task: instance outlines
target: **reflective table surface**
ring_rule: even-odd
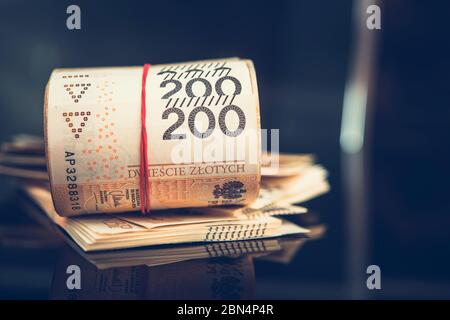
[[[437,255],[444,257],[446,252],[424,253],[423,248],[409,252],[394,252],[387,247],[383,248],[380,254],[361,232],[365,230],[362,223],[356,231],[349,228],[352,224],[344,213],[339,190],[333,190],[328,194],[305,204],[311,212],[290,219],[312,230],[309,237],[300,236],[249,241],[150,247],[126,250],[92,253],[85,253],[56,227],[34,220],[29,213],[37,208],[23,194],[13,188],[0,204],[0,298],[5,299],[354,299],[383,299],[450,298],[450,285],[447,260],[441,260],[444,264],[423,262]],[[379,265],[381,270],[381,290],[368,290],[366,282],[368,276],[367,267],[372,264]],[[79,268],[81,290],[69,290],[74,283],[73,267]]]

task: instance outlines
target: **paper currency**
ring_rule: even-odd
[[[44,145],[44,141],[43,137],[20,134],[13,137],[11,141],[5,142],[2,143],[0,149],[0,174],[23,179],[48,181],[48,174],[46,170],[46,162]]]
[[[289,207],[296,203],[300,203],[311,199],[329,191],[329,185],[326,179],[327,172],[320,166],[314,165],[305,170],[301,173],[293,176],[283,177],[264,177],[262,180],[260,193],[256,201],[249,205],[241,207],[220,207],[198,208],[197,211],[215,213],[225,213],[244,214],[248,216],[254,216],[260,214],[262,209],[265,214],[276,215],[278,208],[284,208],[280,214],[289,214]],[[297,209],[292,212],[294,215],[300,213],[297,206],[294,207]],[[307,211],[305,208],[303,212]]]
[[[261,170],[261,175],[266,176],[275,176],[280,177],[287,176],[296,175],[300,173],[314,164],[314,157],[309,154],[280,154],[262,153]]]
[[[150,208],[157,209],[237,204],[244,205],[252,203],[258,195],[260,182],[260,124],[258,94],[255,71],[251,61],[235,59],[218,60],[151,66],[146,79],[146,120],[148,143]],[[139,182],[141,174],[140,166],[142,67],[125,67],[121,68],[55,69],[48,82],[45,98],[45,126],[46,152],[53,199],[57,212],[64,217],[90,213],[108,213],[138,210],[141,205]]]
[[[278,154],[277,159],[278,172],[271,162],[273,158],[263,153],[261,171],[262,175],[260,192],[257,199],[252,204],[242,207],[209,207],[197,210],[204,212],[243,212],[250,216],[254,212],[259,212],[259,209],[264,208],[265,214],[275,215],[280,214],[288,214],[290,205],[303,202],[325,193],[329,191],[329,185],[327,181],[327,173],[325,169],[319,165],[314,164],[314,156],[306,154],[295,155],[293,154]],[[0,164],[0,173],[23,178],[27,183],[30,180],[48,180],[45,169],[26,166],[22,166],[18,164],[11,164],[8,167]],[[300,207],[294,206],[292,213],[300,213]],[[39,140],[36,137],[33,141]],[[302,212],[307,212],[304,208]],[[279,209],[281,205],[281,212]]]
[[[237,257],[243,255],[250,255],[260,257],[282,250],[280,242],[277,238],[264,239],[226,242],[215,242],[203,244],[182,244],[174,246],[161,246],[123,250],[92,252],[87,253],[81,250],[76,245],[72,245],[73,248],[79,255],[93,264],[99,269],[104,269],[145,265],[150,267],[174,263],[191,260],[216,258],[221,257]]]
[[[0,175],[3,175],[21,179],[26,180],[36,180],[44,182],[48,182],[48,173],[44,170],[39,170],[27,168],[23,168],[17,167],[12,166],[0,165]]]
[[[305,213],[308,209],[294,204],[303,202],[328,191],[327,172],[321,166],[314,164],[314,158],[310,155],[290,155],[280,154],[278,158],[279,172],[274,171],[271,161],[263,161],[262,168],[261,190],[257,199],[251,204],[244,206],[228,206],[184,209],[157,211],[144,217],[139,213],[121,213],[114,215],[85,216],[68,218],[59,216],[54,208],[45,169],[30,165],[26,165],[27,161],[0,166],[6,167],[6,173],[20,178],[21,186],[46,214],[33,205],[34,210],[26,210],[44,224],[52,222],[61,228],[82,250],[87,252],[138,247],[159,244],[197,242],[237,241],[248,239],[254,240],[271,237],[308,232],[309,236],[312,232],[282,220],[269,217],[273,216]],[[2,147],[3,153],[34,157],[40,152],[42,158],[43,152],[35,148],[39,139],[30,139],[28,146],[31,150],[27,150],[27,140],[14,138],[13,142],[6,143],[9,149]],[[165,260],[156,260],[151,263],[174,262],[178,257],[169,257]],[[20,148],[15,146],[16,141],[20,141]],[[240,228],[240,232],[236,232],[235,228]],[[263,159],[271,158],[263,155]],[[109,263],[106,258],[105,265]]]
[[[180,210],[155,213],[145,216],[133,214],[117,214],[113,216],[106,216],[102,215],[74,217],[68,218],[59,216],[54,209],[50,192],[40,187],[28,186],[24,189],[30,196],[42,209],[49,218],[60,227],[85,251],[120,249],[144,246],[193,242],[212,242],[267,238],[289,234],[306,233],[308,230],[286,222],[286,226],[282,228],[283,220],[261,214],[255,218],[250,218],[243,214],[216,213],[186,212]]]
[[[14,153],[21,154],[40,155],[44,156],[45,150],[44,140],[39,136],[29,135],[23,134],[19,134],[14,136],[10,142],[6,142],[2,143],[2,145],[0,149],[2,153]]]
[[[201,209],[197,208],[195,209],[205,212],[243,212],[250,216],[254,212],[259,212],[259,209],[264,208],[265,214],[275,215],[280,214],[288,214],[290,206],[295,203],[301,203],[329,191],[329,185],[327,181],[327,173],[325,169],[319,165],[314,164],[314,157],[306,154],[295,155],[291,154],[279,154],[277,157],[277,166],[281,169],[277,172],[274,168],[271,157],[267,155],[263,154],[261,172],[262,172],[261,187],[259,195],[256,201],[249,205],[242,207],[209,207]],[[0,173],[22,178],[26,184],[39,182],[43,186],[48,178],[44,168],[38,168],[14,164],[8,166],[0,165]],[[294,206],[291,213],[299,213],[306,212],[306,209],[301,210],[299,206]],[[28,151],[22,147],[23,153]],[[39,139],[35,138],[31,141],[36,141]],[[9,146],[13,143],[7,143]]]
[[[19,135],[14,137],[12,141],[2,143],[0,150],[0,167],[5,169],[0,174],[8,174],[8,170],[17,169],[21,169],[21,174],[17,174],[15,170],[9,175],[12,176],[34,179],[48,180],[44,144],[44,140],[38,136]],[[297,176],[307,170],[314,165],[314,156],[309,154],[292,154],[280,153],[276,155],[266,153],[262,153],[261,160],[261,176],[265,179],[271,177],[284,177]],[[7,159],[10,161],[3,160]]]

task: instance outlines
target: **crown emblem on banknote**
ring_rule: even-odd
[[[239,181],[235,180],[224,183],[221,187],[220,185],[215,185],[213,192],[214,197],[217,199],[221,197],[225,199],[236,199],[242,197],[242,194],[246,192],[246,190],[243,183]]]
[[[63,115],[68,126],[71,131],[74,135],[75,138],[78,139],[83,130],[84,126],[85,127],[91,113],[90,111],[80,111],[82,112],[76,111],[78,112],[64,112]]]
[[[65,89],[75,103],[78,103],[79,101],[83,96],[92,84],[88,83],[80,83],[72,84],[74,83],[70,84],[66,84],[64,85]]]

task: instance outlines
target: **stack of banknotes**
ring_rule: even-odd
[[[311,226],[310,237],[288,237],[240,241],[150,247],[143,249],[134,249],[87,253],[82,251],[75,245],[62,247],[56,258],[56,266],[51,289],[51,296],[55,299],[145,299],[255,299],[256,295],[256,262],[263,261],[267,264],[278,264],[282,270],[283,264],[290,264],[297,252],[310,242],[321,237],[323,229],[319,226]],[[80,283],[82,290],[71,290],[67,285],[67,265],[78,265],[84,273]]]
[[[40,215],[39,219],[50,220],[64,230],[67,235],[84,251],[108,250],[167,244],[201,242],[218,242],[268,238],[309,232],[309,230],[280,217],[285,215],[304,214],[308,210],[298,204],[306,201],[325,193],[329,190],[326,170],[315,163],[312,155],[279,154],[279,167],[275,171],[270,164],[271,158],[262,155],[261,180],[261,188],[257,200],[245,206],[220,206],[162,210],[155,210],[143,216],[140,212],[134,212],[67,217],[61,216],[55,210],[52,198],[46,164],[44,141],[41,137],[20,135],[7,142],[2,144],[0,155],[0,174],[11,176],[17,179],[21,188],[32,199],[45,215]]]

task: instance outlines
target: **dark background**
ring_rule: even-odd
[[[52,69],[60,67],[117,66],[152,64],[236,56],[249,58],[254,61],[257,71],[264,128],[281,128],[281,147],[284,151],[337,153],[343,90],[349,61],[351,17],[351,1],[276,1],[270,2],[229,0],[225,1],[76,1],[81,8],[82,30],[73,31],[66,29],[66,7],[73,2],[61,1],[41,1],[31,4],[27,1],[4,1],[0,11],[1,29],[0,69],[2,76],[0,99],[2,114],[1,139],[22,131],[41,134],[43,91]]]
[[[333,244],[317,245],[311,256],[327,255],[328,265],[321,264],[321,260],[310,260],[311,272],[302,276],[322,284],[324,290],[335,290],[323,283],[352,279],[352,258],[356,251],[363,253],[364,263],[380,265],[386,285],[386,297],[405,298],[426,297],[450,297],[450,204],[449,200],[450,156],[449,140],[450,120],[450,89],[449,6],[443,1],[416,1],[398,0],[381,2],[382,30],[375,31],[379,40],[375,53],[376,75],[371,91],[373,114],[367,120],[370,139],[364,145],[363,177],[364,195],[361,229],[364,239],[350,238],[349,221],[353,216],[348,213],[354,201],[360,201],[360,194],[345,176],[359,171],[341,150],[339,141],[344,94],[356,47],[355,33],[361,26],[354,23],[355,8],[353,1],[314,0],[242,1],[200,1],[0,1],[0,142],[17,133],[42,134],[42,111],[44,87],[53,68],[72,67],[137,65],[236,56],[253,59],[257,72],[261,106],[262,128],[280,128],[280,151],[287,152],[314,153],[330,173],[331,193],[310,203],[309,207],[320,213],[329,230]],[[73,31],[66,29],[66,7],[71,4],[80,5],[82,29]],[[0,177],[1,210],[8,211],[14,188],[9,180]],[[336,290],[331,297],[351,297],[350,293]],[[320,297],[320,287],[314,287],[313,295]],[[295,264],[285,271],[295,274]],[[337,272],[324,278],[327,269]]]

